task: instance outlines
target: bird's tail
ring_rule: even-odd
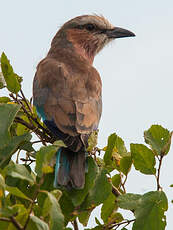
[[[78,152],[73,152],[67,148],[60,148],[57,153],[56,157],[55,176],[54,183],[54,187],[64,186],[68,188],[72,188],[81,189],[84,187],[85,181],[86,160],[86,153],[82,150]]]

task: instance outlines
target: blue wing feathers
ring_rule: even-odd
[[[43,121],[47,120],[46,119],[46,117],[43,106],[37,106],[36,104],[36,108],[38,116],[42,118]]]

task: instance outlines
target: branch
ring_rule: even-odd
[[[35,203],[35,201],[37,198],[38,194],[40,190],[40,188],[44,181],[44,173],[41,179],[40,180],[38,185],[37,183],[37,188],[36,188],[34,196],[33,194],[33,199],[30,205],[30,209],[29,207],[30,210],[28,216],[28,217],[23,228],[22,229],[22,230],[26,230],[27,226],[29,222],[31,213],[32,213],[33,207]]]
[[[112,193],[117,197],[121,195],[121,194],[118,189],[114,186],[112,184]]]
[[[53,138],[52,138],[48,136],[43,132],[41,131],[36,127],[32,124],[27,122],[22,119],[18,117],[16,117],[14,121],[17,123],[19,123],[23,125],[28,128],[28,129],[32,131],[40,138],[41,142],[45,145],[45,142],[53,143]]]
[[[137,219],[134,219],[130,220],[126,220],[119,223],[114,223],[116,224],[110,223],[109,223],[106,225],[104,227],[105,230],[108,229],[114,229],[112,228],[116,227],[116,229],[120,226],[126,224],[125,226],[128,226],[130,223],[135,221]],[[108,225],[112,224],[111,225],[111,226]]]
[[[36,118],[33,116],[31,115],[33,115],[31,109],[28,110],[31,111],[31,114],[27,111],[24,105],[21,100],[18,100],[12,93],[10,94],[9,94],[17,104],[21,105],[22,108],[24,112],[28,118],[32,125],[34,125],[33,122],[34,122],[39,126],[37,127],[41,129],[50,136],[52,137],[52,133],[47,129],[42,126],[37,119],[38,118]],[[27,103],[28,107],[30,108],[28,104],[28,102],[24,102]]]
[[[25,97],[23,92],[21,88],[20,92],[23,98],[23,99],[25,102],[30,112],[32,113],[32,111],[30,105],[29,105],[27,100],[26,97]]]
[[[124,193],[126,193],[125,184],[127,180],[127,175],[126,175],[123,183],[121,183],[121,185],[123,189]]]
[[[163,188],[160,186],[160,173],[162,162],[164,155],[162,154],[159,159],[159,163],[158,172],[156,177],[157,183],[157,191],[158,191]]]
[[[79,230],[77,220],[75,219],[73,223],[74,229],[75,230]]]
[[[10,218],[10,219],[14,226],[19,230],[23,230],[23,227],[19,224],[21,223],[17,222],[17,221],[13,216],[11,217]]]
[[[4,217],[0,217],[0,221],[3,221],[10,222],[12,221],[8,218]]]
[[[4,217],[0,217],[0,221],[11,222],[12,222],[15,227],[19,230],[23,230],[23,227],[19,224],[21,223],[17,222],[17,221],[13,216],[9,218]]]

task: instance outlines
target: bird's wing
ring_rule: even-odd
[[[98,73],[93,67],[82,71],[75,71],[63,63],[58,62],[54,59],[46,58],[38,65],[37,72],[35,76],[33,89],[34,103],[36,106],[38,111],[41,115],[43,119],[48,120],[53,120],[58,128],[64,133],[72,136],[76,136],[80,134],[90,134],[93,130],[97,129],[101,114],[102,109],[101,92],[101,81]]]

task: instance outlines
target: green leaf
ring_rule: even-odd
[[[18,122],[16,129],[16,134],[19,136],[24,134],[28,132],[29,130],[27,127],[19,123]],[[29,123],[29,120],[27,116],[25,115],[21,116],[20,117],[20,118],[28,123]]]
[[[3,149],[11,140],[11,138],[9,130],[12,123],[16,115],[20,108],[20,106],[15,104],[0,104],[0,138],[0,149]]]
[[[97,217],[95,217],[95,221],[97,225],[98,224],[100,227],[101,225],[101,224]]]
[[[0,173],[0,188],[5,188],[5,182],[4,178]]]
[[[17,214],[16,213],[24,214],[28,211],[27,210],[23,204],[16,204],[12,206],[13,213]]]
[[[95,146],[96,148],[98,136],[98,131],[93,131],[89,137],[88,142],[88,146],[87,151],[91,152],[94,148]]]
[[[117,212],[114,211],[111,216],[108,220],[109,222],[114,220],[115,223],[119,223],[123,221],[124,219],[121,213]]]
[[[168,203],[166,195],[161,191],[157,191],[153,192],[149,192],[143,195],[141,202],[137,209],[135,211],[136,220],[133,225],[133,230],[150,230],[148,229],[155,230],[164,230],[166,225],[166,218],[164,214],[165,210],[166,212],[168,208]]]
[[[68,193],[71,198],[73,205],[76,206],[80,205],[84,200],[90,189],[93,187],[96,176],[98,172],[98,168],[95,162],[92,157],[88,157],[87,159],[88,163],[88,173],[86,173],[85,178],[85,185],[83,189],[79,190],[73,189],[69,192]]]
[[[171,141],[171,133],[166,129],[159,125],[152,125],[148,130],[144,132],[144,134],[145,142],[150,145],[153,150],[159,155],[163,154],[165,155],[169,152]]]
[[[49,230],[48,224],[46,223],[42,220],[36,216],[31,215],[30,218],[27,228],[27,230],[32,230],[30,229],[35,230]]]
[[[2,168],[7,164],[8,164],[9,161],[11,157],[16,151],[20,145],[22,143],[26,141],[29,141],[31,138],[32,137],[30,133],[27,133],[21,136],[14,136],[11,140],[8,145],[4,148],[0,150],[0,167]]]
[[[104,155],[104,161],[106,165],[110,165],[112,161],[112,155],[115,144],[116,138],[117,140],[117,136],[114,132],[114,134],[110,135],[108,139],[108,143],[105,154]]]
[[[85,208],[96,206],[104,202],[112,192],[112,187],[110,183],[109,184],[108,179],[106,175],[107,171],[104,169],[100,169],[100,170],[96,178],[95,184],[93,188],[89,191],[89,194],[84,204],[83,204]]]
[[[75,207],[74,206],[72,202],[71,198],[66,191],[64,191],[59,201],[59,203],[61,207],[61,209],[65,219],[65,225],[71,220],[73,216],[72,214],[74,210]]]
[[[0,74],[0,89],[4,88],[6,85],[6,83],[3,75],[1,71]]]
[[[19,81],[19,76],[16,75],[13,70],[12,66],[10,64],[9,60],[8,60],[6,55],[4,54],[6,53],[2,53],[1,58],[1,67],[3,75],[7,85],[7,89],[11,92],[14,93],[18,93],[18,91],[19,91],[21,87]]]
[[[31,183],[32,185],[35,181],[33,177],[24,165],[11,163],[10,165],[6,166],[5,171],[4,169],[5,175],[6,175],[10,176],[14,178],[18,178],[22,180],[25,180]]]
[[[118,164],[121,157],[123,157],[127,155],[127,151],[125,145],[124,146],[124,141],[118,136],[114,133],[115,134],[110,135],[108,139],[108,144],[106,148],[106,151],[104,157],[104,161],[106,165],[110,165],[111,167],[113,158],[114,157],[117,162],[118,160]]]
[[[10,98],[5,96],[4,97],[0,97],[0,103],[6,103],[10,102]]]
[[[80,223],[84,225],[82,226],[85,226],[86,227],[88,223],[89,218],[91,214],[92,210],[86,210],[88,211],[84,211],[79,214],[78,217]]]
[[[49,215],[50,217],[50,230],[63,230],[64,228],[64,217],[62,213],[58,202],[56,198],[52,193],[48,192],[47,193],[47,197],[44,203],[43,212],[43,216],[45,216]]]
[[[115,208],[116,208],[115,201],[116,199],[114,195],[112,194],[110,194],[106,200],[104,202],[101,209],[101,217],[104,222],[104,223],[108,223],[108,218],[112,213]]]
[[[155,165],[155,157],[153,152],[148,148],[145,145],[141,144],[132,144],[130,145],[132,157],[134,165],[136,170],[138,170],[142,173],[147,174],[151,174],[149,175],[155,174],[156,170],[154,167]]]
[[[60,148],[57,146],[52,145],[50,146],[41,147],[39,151],[37,152],[36,157],[36,166],[35,170],[39,178],[40,177],[44,174],[42,173],[48,173],[52,171],[46,171],[47,166],[51,166],[50,164],[52,163],[53,157],[58,150]]]
[[[121,178],[120,174],[115,174],[112,178],[112,184],[117,188],[118,188],[121,182]]]
[[[122,157],[127,155],[127,150],[125,146],[124,141],[122,139],[122,137],[121,139],[118,135],[115,142],[114,151],[117,152],[121,157],[122,155]]]
[[[142,195],[136,194],[129,193],[121,195],[117,198],[118,204],[118,206],[123,209],[130,210],[136,210],[140,204],[141,203]]]
[[[16,196],[21,198],[26,199],[32,202],[33,201],[29,198],[17,188],[15,187],[6,186],[6,190],[10,193]]]
[[[28,152],[32,152],[35,151],[33,147],[32,148],[32,143],[29,141],[27,141],[23,143],[19,146],[19,149],[24,150]]]
[[[120,161],[120,170],[123,174],[127,176],[127,175],[129,172],[131,168],[132,162],[131,154],[130,156],[124,156]]]
[[[24,208],[20,207],[16,207],[16,204],[13,209],[14,209],[13,211],[17,210],[16,211],[15,215],[16,214],[18,215],[16,216],[15,217],[15,218],[21,226],[25,226],[24,225],[28,217],[28,210],[23,207]],[[8,230],[16,230],[16,226],[15,228],[14,224],[11,223],[8,228]]]
[[[53,145],[59,147],[67,147],[62,140],[58,140],[54,142]]]
[[[0,222],[0,229],[3,229],[1,230],[5,229],[4,230],[7,229],[9,228],[7,227],[11,224],[9,222],[1,221]]]

